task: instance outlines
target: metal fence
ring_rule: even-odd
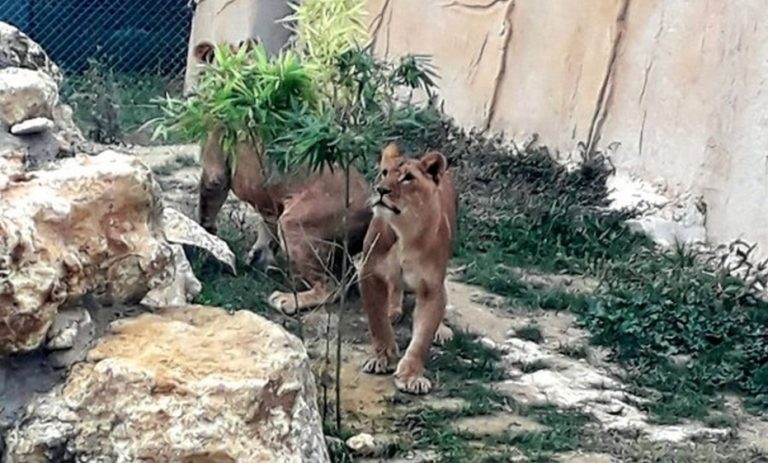
[[[186,64],[187,48],[194,5],[191,0],[0,0],[0,20],[14,25],[40,44],[66,74],[77,74],[87,68],[89,59],[95,59],[109,64],[115,72],[146,75],[178,76],[183,74]]]

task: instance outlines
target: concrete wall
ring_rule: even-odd
[[[707,235],[714,242],[725,242],[740,237],[760,243],[764,255],[768,249],[768,10],[764,0],[742,0],[735,2],[705,0],[368,0],[377,53],[391,57],[410,52],[431,54],[441,74],[440,89],[447,111],[464,125],[500,130],[513,137],[537,132],[543,144],[570,151],[580,140],[602,148],[613,142],[621,143],[612,160],[619,167],[653,180],[660,177],[676,187],[702,194],[707,207]]]

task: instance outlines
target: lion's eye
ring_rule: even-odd
[[[401,179],[402,182],[406,182],[414,180],[414,176],[409,172],[406,172]]]
[[[388,170],[387,169],[383,169],[381,172],[381,175],[384,177],[386,177],[388,173]]]

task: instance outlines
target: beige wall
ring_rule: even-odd
[[[590,140],[600,147],[620,141],[613,163],[652,181],[660,177],[678,187],[702,194],[707,205],[707,238],[719,243],[741,237],[760,243],[764,255],[768,249],[768,9],[765,0],[741,0],[737,2],[701,0],[368,0],[377,53],[392,57],[408,52],[431,54],[441,75],[440,87],[446,110],[464,125],[489,128],[516,137],[538,132],[541,142],[565,151],[573,149],[577,142]]]

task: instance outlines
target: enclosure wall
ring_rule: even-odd
[[[573,149],[580,140],[603,148],[615,141],[621,143],[613,158],[616,166],[654,180],[660,177],[675,186],[702,194],[707,205],[707,237],[717,243],[740,237],[759,242],[765,255],[768,250],[768,11],[764,0],[744,0],[737,2],[691,0],[367,0],[378,53],[392,57],[406,52],[432,54],[442,77],[439,86],[446,110],[465,126],[484,127],[516,138],[538,132],[541,142],[564,151]]]

